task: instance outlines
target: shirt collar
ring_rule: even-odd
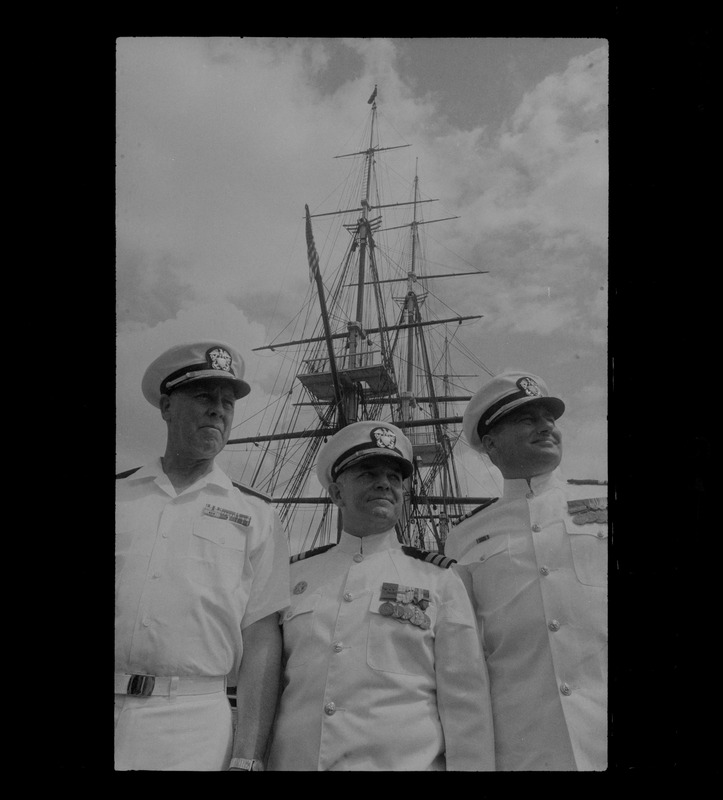
[[[503,486],[503,500],[512,500],[526,497],[531,490],[536,496],[550,488],[560,485],[561,482],[557,475],[556,471],[553,471],[535,476],[529,479],[520,478],[518,479],[505,479]]]
[[[336,551],[349,554],[361,552],[365,555],[369,555],[391,549],[401,547],[397,539],[396,530],[393,528],[388,531],[377,534],[372,534],[362,537],[357,537],[343,530]]]
[[[160,457],[143,466],[126,480],[153,480],[163,491],[175,496],[176,492],[163,469],[162,461]],[[200,478],[190,486],[185,489],[181,494],[191,491],[195,491],[208,485],[215,485],[229,491],[233,488],[232,482],[222,469],[215,462],[212,470]]]

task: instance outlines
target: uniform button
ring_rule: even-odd
[[[562,694],[568,696],[573,692],[567,683],[562,683],[560,686],[560,690]]]
[[[539,524],[533,524],[532,526],[532,530],[536,532],[538,532],[542,529],[541,528]]]
[[[162,534],[162,538],[168,538],[168,534],[167,532],[163,532]]]
[[[340,642],[336,642],[333,644],[333,648],[334,652],[338,653],[342,651],[343,649],[343,644]]]
[[[548,624],[548,628],[552,631],[558,631],[560,628],[560,624],[557,620],[553,620]]]
[[[486,554],[485,556],[484,554],[480,556],[479,560],[482,561],[486,560]]]
[[[325,714],[329,716],[333,715],[336,711],[336,707],[334,702],[330,702],[326,704],[325,703],[324,710]]]
[[[550,571],[546,566],[542,566],[539,570],[540,574],[544,576],[548,575]]]
[[[346,592],[343,597],[343,599],[347,602],[348,602],[352,601],[353,597],[351,593],[350,592]]]
[[[527,493],[526,496],[527,499],[530,499],[534,497],[534,493],[531,491]]]
[[[598,531],[597,536],[598,538],[602,538],[604,537],[604,533],[602,531]]]
[[[160,573],[158,572],[154,572],[152,576],[153,579],[157,579],[160,577]]]
[[[353,556],[353,561],[357,563],[359,563],[363,561],[363,555],[359,553],[358,553]]]
[[[143,626],[145,627],[149,627],[150,625],[150,620],[147,618],[145,618],[142,623]]]

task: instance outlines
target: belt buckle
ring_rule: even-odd
[[[146,697],[152,694],[156,678],[152,675],[138,674],[132,674],[128,683],[126,694],[131,696]]]

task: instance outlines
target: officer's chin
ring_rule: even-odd
[[[393,505],[385,503],[381,504],[375,504],[371,510],[372,515],[378,518],[395,521],[395,515],[396,517]]]
[[[223,449],[225,443],[220,441],[211,441],[202,443],[196,447],[197,457],[204,459],[211,459],[216,457]]]

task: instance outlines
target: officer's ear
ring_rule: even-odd
[[[159,407],[160,407],[162,418],[167,421],[170,419],[170,396],[166,394],[162,394],[160,397]]]
[[[488,455],[490,459],[494,462],[495,454],[496,447],[494,438],[489,432],[481,437],[481,441],[484,453]]]
[[[340,485],[336,482],[331,482],[328,487],[328,493],[334,504],[339,507],[343,507],[344,504],[341,491]]]

